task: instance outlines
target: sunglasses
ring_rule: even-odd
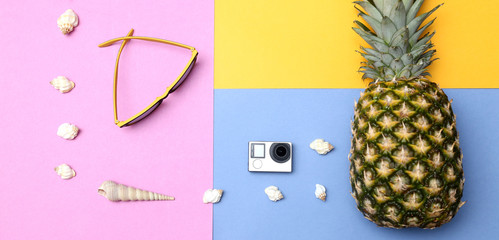
[[[114,77],[114,92],[113,96],[115,124],[120,127],[125,127],[130,126],[140,121],[148,116],[157,109],[166,97],[180,87],[187,77],[193,68],[197,58],[198,54],[194,47],[189,46],[175,42],[162,39],[146,37],[132,36],[135,29],[131,29],[125,37],[115,38],[100,44],[99,47],[105,47],[109,46],[118,41],[122,41],[118,54],[115,66]],[[132,39],[150,41],[168,44],[188,49],[193,53],[188,63],[184,68],[180,74],[173,83],[169,86],[164,94],[159,97],[152,103],[144,109],[138,113],[131,117],[125,121],[118,121],[117,104],[117,86],[118,72],[119,60],[123,49],[127,42]]]

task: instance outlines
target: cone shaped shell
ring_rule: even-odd
[[[315,193],[316,198],[321,199],[319,200],[325,201],[326,199],[326,190],[324,186],[320,184],[316,184],[316,188]]]
[[[166,200],[174,200],[174,197],[169,196],[148,191],[132,187],[127,186],[122,184],[119,184],[113,181],[104,181],[98,190],[99,194],[107,198],[108,200],[116,202],[121,201],[145,201]]]

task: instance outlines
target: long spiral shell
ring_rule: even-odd
[[[174,200],[174,197],[156,193],[132,187],[127,186],[122,184],[119,184],[113,181],[104,181],[98,190],[99,194],[105,197],[109,200],[114,202],[123,201],[144,201],[165,200]]]

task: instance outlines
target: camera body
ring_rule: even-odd
[[[292,142],[276,142],[254,141],[249,142],[248,159],[248,171],[253,172],[292,172]]]

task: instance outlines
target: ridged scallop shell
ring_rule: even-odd
[[[66,180],[69,179],[74,178],[72,177],[76,176],[76,173],[69,165],[65,164],[61,164],[54,169],[61,178]]]
[[[315,193],[316,198],[321,199],[319,200],[325,201],[326,199],[326,189],[323,185],[319,184],[316,184],[316,188]]]
[[[318,153],[322,155],[324,155],[331,151],[331,150],[335,148],[328,142],[325,142],[324,139],[316,139],[309,145],[311,149],[315,150]]]
[[[73,31],[73,28],[77,26],[78,24],[78,17],[75,12],[71,9],[68,9],[58,18],[57,22],[58,26],[63,34],[67,34]]]
[[[266,193],[270,200],[275,202],[280,200],[284,198],[280,190],[275,186],[273,186],[271,185],[265,189],[265,193]]]
[[[59,126],[57,131],[57,135],[67,140],[73,140],[77,135],[79,131],[79,129],[76,125],[68,123],[64,123]]]
[[[70,81],[70,80],[63,76],[59,76],[55,78],[49,83],[54,87],[54,88],[58,90],[62,93],[66,93],[71,91],[75,86],[74,82]]]
[[[132,187],[117,183],[113,181],[104,181],[98,190],[99,194],[105,197],[109,200],[114,202],[123,201],[145,201],[166,200],[174,200],[174,197],[156,193]]]
[[[203,198],[203,202],[206,203],[217,203],[220,201],[223,194],[223,190],[217,189],[209,189],[205,191]]]

